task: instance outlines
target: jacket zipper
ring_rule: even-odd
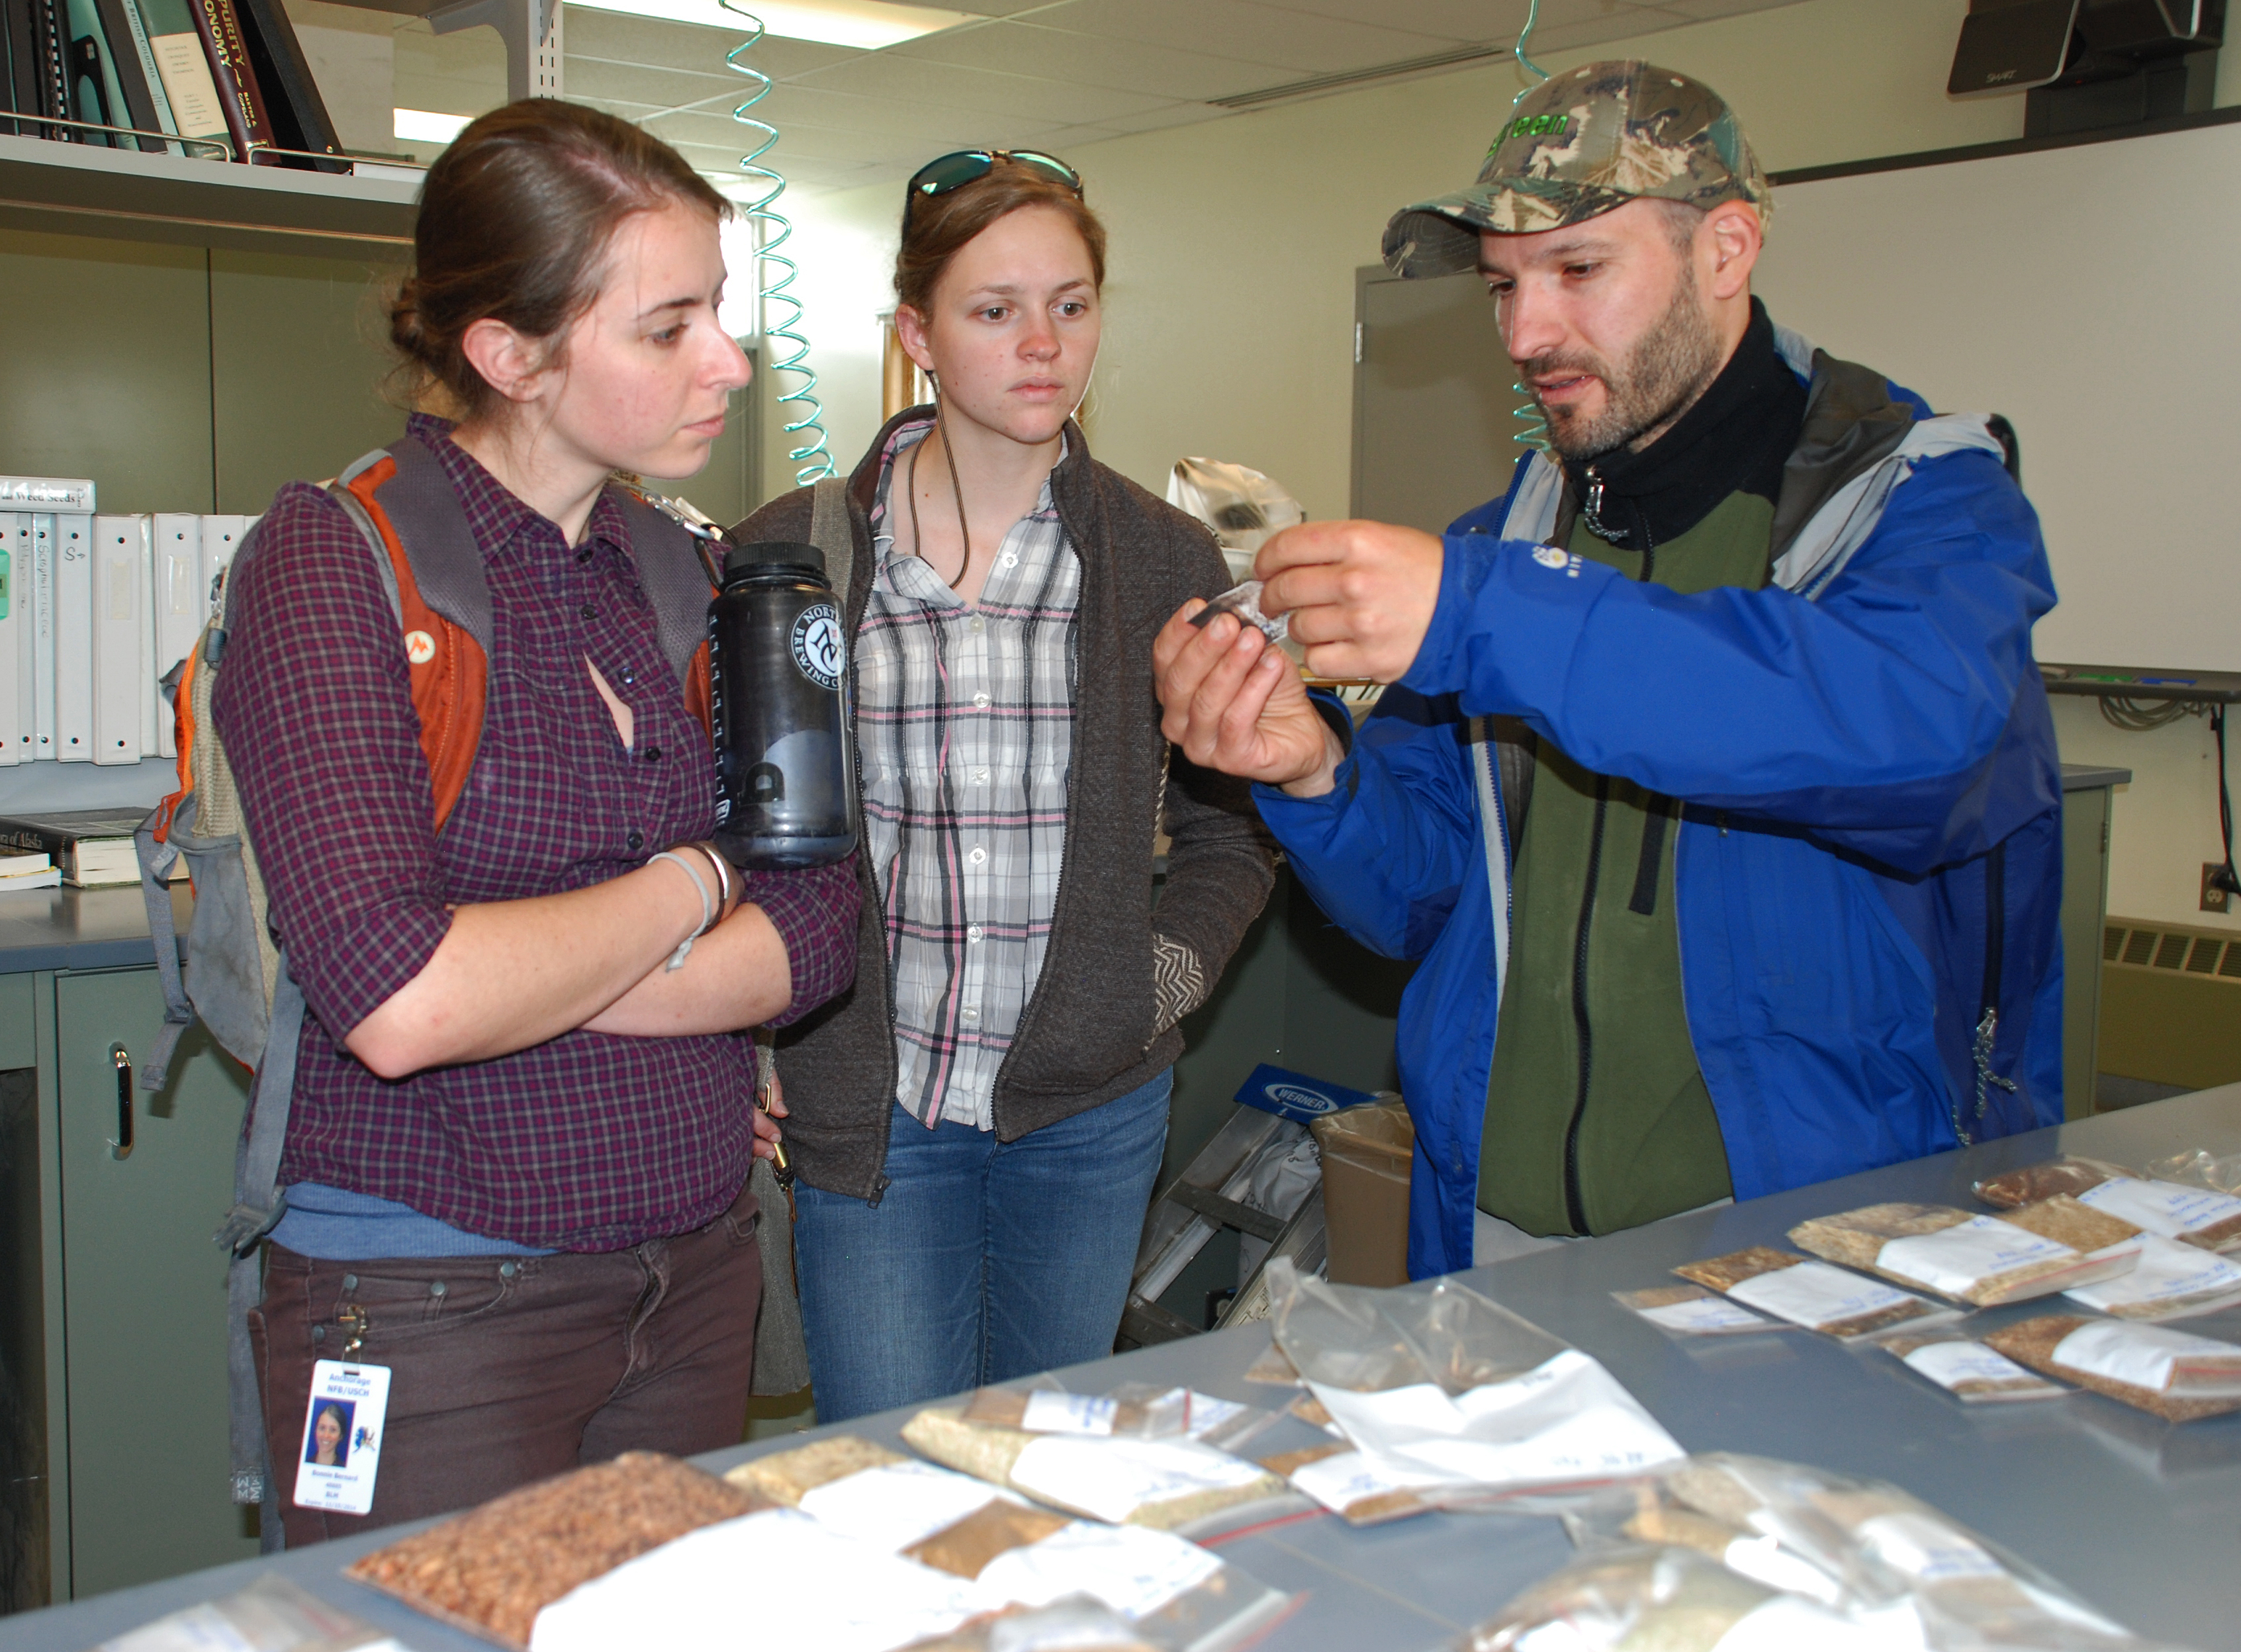
[[[1588,968],[1590,933],[1595,901],[1609,791],[1609,779],[1598,775],[1595,812],[1575,950],[1573,993],[1578,1046],[1577,1090],[1565,1138],[1564,1172],[1568,1215],[1575,1234],[1589,1232],[1581,1185],[1578,1158],[1579,1136],[1588,1100],[1592,1066],[1592,1030],[1588,996]]]
[[[1972,1057],[1975,1080],[1972,1111],[1965,1124],[1956,1107],[1953,1121],[1957,1140],[1962,1146],[1974,1145],[1973,1131],[1982,1127],[1990,1102],[1990,1090],[1996,1087],[2013,1094],[2019,1088],[2017,1080],[1998,1076],[1992,1069],[1998,1026],[1998,1007],[2004,966],[2005,915],[2004,888],[2005,841],[1995,846],[1987,856],[1985,870],[1986,940],[1979,1020],[1973,1030]]]

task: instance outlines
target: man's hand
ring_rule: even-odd
[[[1313,706],[1291,661],[1255,628],[1221,613],[1201,629],[1189,622],[1207,604],[1194,598],[1180,608],[1155,639],[1154,658],[1157,690],[1163,708],[1162,732],[1194,764],[1281,787],[1294,797],[1316,797],[1331,790],[1333,772],[1342,757],[1336,738]]]
[[[1290,636],[1304,646],[1309,672],[1319,677],[1395,682],[1408,673],[1422,643],[1436,606],[1444,560],[1442,541],[1419,531],[1368,521],[1307,523],[1281,531],[1264,544],[1255,561],[1255,573],[1266,582],[1259,601],[1265,613],[1290,612]]]

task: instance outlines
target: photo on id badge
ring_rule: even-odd
[[[298,1507],[360,1515],[371,1513],[391,1374],[387,1368],[323,1361],[315,1362],[293,1501]]]

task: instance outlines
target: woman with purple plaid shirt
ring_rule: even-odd
[[[434,645],[405,638],[367,544],[331,494],[299,483],[280,491],[238,572],[213,714],[235,770],[275,929],[307,1005],[281,1174],[288,1210],[271,1236],[262,1308],[251,1319],[274,1464],[298,1458],[315,1361],[349,1358],[392,1373],[378,1478],[365,1516],[292,1506],[291,1475],[278,1485],[290,1545],[440,1513],[633,1448],[688,1454],[737,1442],[743,1432],[761,1274],[748,1170],[777,1127],[756,1115],[751,1027],[805,1014],[846,987],[858,896],[851,867],[740,877],[715,858],[712,752],[660,639],[612,472],[683,478],[702,467],[748,366],[716,318],[725,275],[717,229],[729,207],[667,146],[606,114],[537,100],[497,110],[469,125],[427,175],[416,230],[416,264],[392,306],[392,336],[421,385],[459,409],[458,422],[416,413],[405,439],[454,492],[481,557],[492,613],[485,707],[467,782],[438,833],[409,672]]]
[[[1049,156],[979,150],[940,157],[910,182],[896,275],[900,340],[939,387],[936,402],[890,420],[844,490],[853,557],[844,561],[865,824],[857,984],[849,997],[780,1036],[797,1200],[797,1265],[818,1415],[829,1422],[1111,1353],[1164,1140],[1180,1019],[1205,999],[1271,888],[1273,860],[1245,786],[1168,756],[1150,678],[1152,638],[1178,605],[1228,585],[1215,542],[1202,526],[1092,459],[1074,420],[1098,348],[1105,237],[1073,171]],[[821,508],[808,490],[774,502],[737,531],[745,539],[810,539],[835,490]],[[1154,845],[1162,825],[1171,840],[1164,894],[1154,895]]]

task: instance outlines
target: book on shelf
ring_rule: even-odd
[[[27,604],[30,617],[33,694],[31,719],[34,735],[32,747],[35,759],[52,759],[56,752],[54,579],[55,514],[49,512],[31,513],[32,564]]]
[[[30,682],[30,667],[22,653],[28,636],[27,612],[18,582],[31,565],[30,514],[0,509],[0,766],[11,766],[30,759],[28,692]]]
[[[93,887],[136,883],[139,876],[134,836],[149,810],[107,808],[0,815],[0,853],[47,853],[59,870],[63,882],[74,886]],[[176,864],[171,880],[177,881],[184,859]]]
[[[125,99],[119,68],[117,45],[110,39],[95,0],[66,0],[70,62],[75,114],[81,121],[106,126],[128,127],[137,124]],[[131,150],[139,149],[142,141],[122,132],[86,134],[94,144]],[[161,150],[161,140],[149,140],[148,148]]]
[[[284,158],[281,164],[345,175],[352,171],[292,25],[280,0],[230,0],[237,17],[250,65],[264,96],[264,110],[280,148],[332,157],[329,159]]]
[[[137,8],[179,135],[185,137],[209,138],[229,136],[230,127],[195,17],[195,0],[126,0]]]
[[[119,123],[144,130],[177,134],[177,129],[145,30],[133,0],[96,0],[99,18],[112,54],[115,76],[120,86],[128,117]],[[183,154],[181,145],[144,137],[137,142],[142,150]]]
[[[152,752],[155,732],[151,698],[156,689],[149,611],[152,592],[148,552],[149,520],[145,516],[103,515],[94,518],[90,651],[91,761],[103,766],[136,764],[141,759],[144,730]],[[151,697],[144,706],[144,687]]]
[[[52,117],[70,119],[71,101],[68,62],[66,0],[29,0],[30,43],[37,80],[36,97],[37,113]],[[75,142],[76,137],[67,128],[43,128],[43,137]]]
[[[275,147],[278,142],[268,117],[264,97],[249,59],[237,15],[230,0],[189,0],[194,21],[214,79],[237,160],[247,160],[254,149]]]

